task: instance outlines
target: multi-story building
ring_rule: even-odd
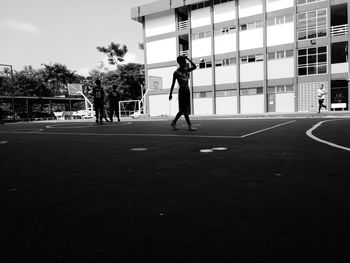
[[[176,59],[178,55],[188,55],[199,67],[192,73],[190,81],[191,90],[192,114],[196,115],[283,112],[295,112],[318,111],[317,88],[322,82],[329,91],[325,101],[328,110],[349,110],[349,98],[350,94],[348,84],[350,63],[347,56],[350,39],[348,31],[350,6],[348,0],[213,0],[209,1],[187,0],[164,0],[133,8],[131,12],[131,18],[143,24],[146,84],[149,89],[147,95],[148,111],[151,116],[166,114],[174,115],[177,111],[177,102],[174,98],[169,105],[168,97],[173,71],[177,68]]]

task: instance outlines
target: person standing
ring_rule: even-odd
[[[183,114],[187,123],[187,124],[190,131],[195,131],[196,129],[192,127],[189,117],[190,109],[190,92],[188,83],[189,77],[189,73],[198,67],[188,58],[184,56],[179,56],[177,59],[177,63],[179,64],[179,68],[173,73],[173,78],[169,96],[169,100],[172,101],[172,93],[177,79],[179,86],[178,97],[178,101],[179,111],[175,117],[175,119],[170,123],[173,129],[177,130],[176,123]],[[188,67],[186,61],[188,61],[192,66]]]
[[[117,85],[114,85],[113,84],[112,89],[108,96],[109,106],[109,117],[111,122],[113,122],[113,117],[114,113],[117,117],[119,123],[120,122],[119,111],[119,107],[120,95],[118,91],[117,90]]]
[[[95,110],[96,123],[104,124],[102,120],[104,115],[104,101],[105,95],[103,87],[101,86],[101,82],[98,78],[95,82],[96,85],[95,86],[93,89],[92,94],[93,98],[93,102]]]
[[[319,106],[318,111],[320,113],[322,107],[326,109],[327,109],[326,105],[323,104],[325,99],[325,95],[327,94],[327,90],[325,89],[323,84],[321,84],[321,85],[318,89],[317,93]]]

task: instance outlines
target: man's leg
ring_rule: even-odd
[[[319,102],[319,106],[318,110],[319,114],[322,106],[322,100],[317,101]]]
[[[119,111],[119,104],[116,108],[115,114],[116,114],[118,121],[119,122],[120,122]]]
[[[100,117],[99,115],[100,119],[100,123],[104,122],[103,121],[104,113],[104,109],[103,105],[100,105]]]
[[[96,123],[100,122],[99,121],[99,108],[97,104],[94,104],[95,113]]]

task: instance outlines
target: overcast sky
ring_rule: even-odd
[[[143,53],[138,47],[138,43],[142,43],[142,28],[141,24],[130,19],[130,8],[157,1],[155,0],[1,0],[0,11],[0,63],[13,65],[14,69],[20,70],[27,65],[31,65],[35,68],[39,68],[42,63],[49,64],[58,62],[66,65],[69,69],[74,70],[81,74],[85,74],[90,70],[97,67],[103,59],[103,55],[96,50],[96,46],[107,46],[111,41],[127,45],[129,51],[125,61],[143,63]]]

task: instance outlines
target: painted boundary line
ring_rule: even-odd
[[[322,121],[313,126],[312,128],[307,131],[306,130],[306,135],[312,139],[321,143],[326,144],[332,147],[333,147],[347,151],[350,151],[350,148],[339,145],[328,141],[323,140],[313,135],[312,132],[318,128],[324,123],[332,121],[338,121],[342,119],[337,119],[335,120],[330,120]]]
[[[296,122],[296,120],[294,120],[287,122],[283,123],[270,127],[260,130],[244,135],[239,138],[245,138],[259,133],[269,130],[279,127],[292,123]]]
[[[202,138],[206,138],[229,139],[242,139],[251,136],[273,129],[292,123],[297,120],[292,120],[294,121],[290,121],[276,125],[247,134],[241,136],[219,135],[200,135],[190,134],[192,135],[186,134],[147,134],[119,133],[95,133],[73,132],[46,132],[42,130],[36,130],[28,132],[13,131],[13,132],[0,132],[0,133],[15,134],[30,134],[53,135],[67,135],[90,136],[127,136],[134,137],[138,136],[149,137],[175,137]]]
[[[71,129],[88,128],[100,128],[101,126],[101,125],[94,123],[90,123],[92,124],[83,125],[71,126],[67,126],[59,124],[49,125],[45,126],[45,128],[50,129]],[[123,126],[130,125],[133,123],[131,122],[119,123],[115,122],[114,124],[103,124],[102,128],[103,127],[118,126]]]

